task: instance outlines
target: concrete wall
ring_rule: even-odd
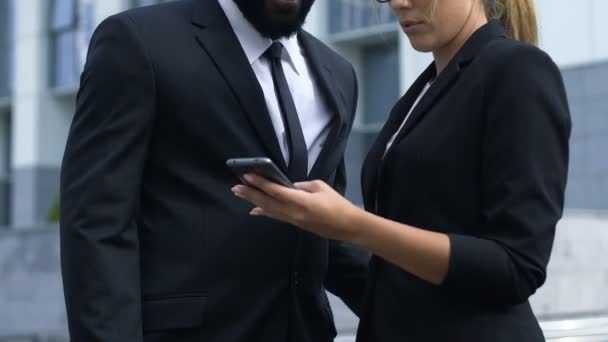
[[[11,152],[10,168],[11,172],[10,225],[16,228],[34,227],[44,221],[58,193],[59,169],[70,124],[75,105],[76,84],[55,88],[51,86],[50,77],[52,73],[53,53],[49,31],[49,15],[51,0],[20,0],[15,2],[15,52],[14,72],[15,76],[13,94],[9,101],[9,106],[11,113],[10,142]],[[85,0],[94,5],[94,21],[95,25],[110,15],[128,8],[129,0]],[[83,39],[76,42],[80,52],[79,57],[84,58],[88,43],[84,37],[84,28],[77,35]]]
[[[67,329],[67,320],[65,314],[60,273],[58,228],[54,226],[39,226],[34,229],[0,232],[0,336],[27,336],[35,333],[45,336],[65,336]]]
[[[608,212],[600,213],[580,211],[569,211],[558,227],[551,260],[548,269],[548,278],[546,284],[533,296],[531,301],[538,316],[558,316],[576,313],[608,312],[608,264],[606,260],[608,253]]]
[[[608,11],[608,1],[602,0],[579,0],[575,1],[563,0],[536,0],[539,19],[540,37],[540,44],[555,60],[561,67],[608,60],[608,45],[605,38],[608,34],[608,21],[605,20],[605,16]]]

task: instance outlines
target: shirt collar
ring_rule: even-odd
[[[250,64],[255,63],[272,44],[272,40],[261,35],[244,16],[233,0],[218,0],[218,1],[239,41]],[[290,37],[277,40],[282,43],[287,53],[287,60],[297,74],[299,74],[299,66],[302,66],[300,59],[301,54],[297,34]]]

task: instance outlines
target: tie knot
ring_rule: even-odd
[[[271,46],[266,50],[265,55],[272,60],[279,60],[282,58],[283,50],[284,48],[282,44],[278,42],[273,42]]]

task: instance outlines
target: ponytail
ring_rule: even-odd
[[[487,16],[490,20],[495,19],[500,21],[511,38],[516,40],[534,45],[538,45],[538,31],[536,13],[534,4],[534,0],[483,0],[485,7]]]

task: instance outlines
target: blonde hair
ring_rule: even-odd
[[[499,20],[511,38],[516,40],[534,45],[538,45],[538,33],[537,20],[534,0],[483,0],[487,17],[491,20]]]
[[[534,0],[482,0],[488,20],[496,20],[500,21],[509,36],[513,39],[533,45],[538,45],[538,33],[537,20]],[[437,8],[437,0],[432,0],[426,19],[429,19],[433,17]]]

